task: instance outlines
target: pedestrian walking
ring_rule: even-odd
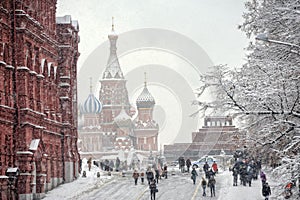
[[[188,174],[190,171],[191,161],[189,157],[186,161],[186,163]]]
[[[268,200],[270,195],[271,195],[271,189],[267,182],[266,181],[263,185],[262,192],[262,194],[265,198],[265,200]]]
[[[203,191],[203,195],[201,196],[206,196],[206,190],[207,182],[205,178],[203,176],[202,178],[201,184]]]
[[[208,171],[210,167],[206,161],[205,164],[203,166],[203,170],[205,173],[207,180],[209,178]]]
[[[141,180],[141,184],[144,184],[144,179],[145,175],[144,171],[141,171],[140,176]]]
[[[266,174],[262,171],[261,170],[260,176],[262,183],[263,186],[266,182],[267,178],[266,179]]]
[[[196,182],[196,176],[198,176],[198,175],[195,168],[194,166],[191,172],[191,179],[193,180],[193,184],[197,183]]]
[[[211,196],[212,198],[214,196],[215,198],[215,187],[216,181],[214,177],[215,176],[210,176],[208,183],[208,187],[210,188]]]
[[[163,169],[163,173],[166,180],[168,176],[168,174],[167,165],[165,164]]]
[[[250,165],[248,165],[247,170],[247,181],[249,185],[249,187],[251,187],[251,183],[253,178],[254,170]]]
[[[238,176],[238,169],[237,168],[233,168],[233,175],[232,173],[233,177],[233,186],[237,186]]]
[[[112,159],[109,164],[109,171],[113,171],[114,165],[114,161]]]
[[[151,171],[151,167],[149,167],[146,172],[146,176],[147,178],[149,186],[151,182],[154,178],[154,174],[152,170]]]
[[[139,176],[139,172],[138,174],[137,170],[134,170],[132,178],[133,176],[135,183],[136,186],[137,184],[137,183]]]
[[[212,168],[215,174],[219,173],[218,172],[218,166],[216,162],[214,161],[212,165]]]
[[[120,160],[118,156],[116,159],[116,170],[118,173],[120,166]]]
[[[179,163],[179,168],[183,174],[185,171],[185,161],[184,157],[179,157],[179,161],[178,159]]]
[[[163,174],[163,170],[161,166],[163,165],[158,164],[159,176],[159,178],[160,180]]]
[[[150,183],[149,187],[150,189],[151,200],[155,200],[155,196],[156,192],[158,192],[156,185],[156,182],[154,178]]]
[[[159,172],[158,168],[156,168],[155,171],[155,177],[158,185],[158,180],[160,175]]]

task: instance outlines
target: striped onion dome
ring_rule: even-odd
[[[82,112],[85,114],[94,114],[92,113],[96,114],[101,112],[102,110],[102,105],[100,101],[93,95],[95,94],[89,94],[88,98],[87,98],[82,107]]]

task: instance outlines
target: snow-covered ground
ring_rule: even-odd
[[[83,170],[86,171],[87,177],[81,177],[74,181],[73,182],[64,184],[47,193],[44,200],[91,199],[99,199],[99,198],[108,200],[121,199],[149,199],[149,190],[145,179],[145,185],[142,185],[139,179],[139,183],[136,187],[133,183],[131,175],[132,172],[127,172],[126,177],[122,177],[121,172],[113,172],[110,177],[106,172],[100,171],[99,167],[93,166],[89,172],[87,166],[83,166]],[[196,185],[193,185],[188,173],[182,174],[175,168],[176,175],[171,176],[171,174],[168,179],[163,179],[159,181],[158,187],[159,191],[157,194],[157,199],[192,199],[190,200],[199,199],[206,199],[208,198],[216,200],[257,200],[264,199],[261,194],[261,183],[259,179],[252,182],[252,186],[240,186],[234,187],[232,183],[232,174],[228,171],[220,172],[216,177],[217,184],[216,185],[216,198],[210,198],[210,192],[207,190],[208,197],[202,197],[202,189],[200,185],[200,180],[202,175],[200,172],[199,174]],[[271,187],[276,183],[269,180]],[[100,172],[100,178],[97,176],[97,172]],[[279,198],[271,197],[269,198],[274,200]],[[170,166],[170,172],[172,169]]]

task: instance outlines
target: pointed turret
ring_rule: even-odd
[[[112,30],[108,37],[110,41],[110,55],[107,64],[106,68],[103,74],[103,79],[124,79],[123,73],[121,70],[120,65],[118,60],[116,43],[118,38],[118,36],[115,32],[114,27],[114,21],[112,17]]]
[[[92,91],[92,81],[90,77],[90,93],[88,97],[82,106],[82,108],[80,110],[85,114],[90,114],[95,113],[93,114],[100,113],[102,109],[102,105],[100,101],[95,97]]]
[[[145,71],[145,77],[144,88],[142,92],[138,97],[136,101],[137,108],[151,108],[155,105],[155,101],[154,98],[148,90],[147,88],[146,73]]]
[[[136,139],[136,144],[138,144],[137,149],[140,150],[155,150],[155,152],[158,148],[157,144],[159,127],[158,125],[153,118],[153,111],[155,103],[155,101],[153,97],[148,90],[147,87],[146,73],[145,72],[145,77],[144,88],[142,92],[138,97],[136,101],[137,109],[138,110],[138,114],[134,121],[134,131]],[[145,140],[147,141],[149,142],[145,142]]]

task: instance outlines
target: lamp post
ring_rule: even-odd
[[[258,35],[257,35],[255,39],[258,40],[265,42],[266,42],[282,45],[287,46],[292,48],[291,51],[292,53],[296,53],[296,54],[300,55],[300,45],[280,41],[271,39],[269,37],[266,33],[262,33]],[[297,50],[294,49],[299,49]]]

